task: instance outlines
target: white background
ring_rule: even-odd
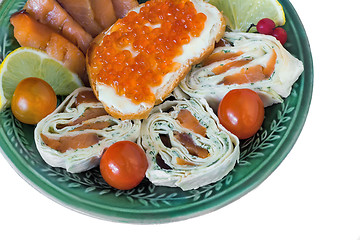
[[[360,86],[359,9],[355,6],[356,0],[333,1],[329,0],[291,0],[305,26],[312,50],[315,71],[313,96],[310,111],[304,128],[293,149],[274,173],[256,189],[235,202],[214,212],[196,218],[174,223],[158,225],[135,225],[110,222],[89,217],[66,208],[52,201],[34,189],[17,174],[3,157],[0,158],[0,239],[81,239],[120,239],[125,238],[146,239],[225,239],[229,237],[233,239],[260,240],[270,239],[283,240],[331,240],[360,240],[360,178],[359,103]]]

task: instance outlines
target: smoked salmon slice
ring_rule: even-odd
[[[138,6],[139,4],[137,0],[112,0],[113,6],[114,7],[117,18],[123,18],[127,13],[128,12],[132,9]]]
[[[205,137],[207,129],[203,126],[200,123],[191,113],[191,112],[185,109],[182,109],[178,114],[177,118],[176,118],[180,123],[182,126],[188,129]]]
[[[60,4],[80,25],[90,34],[94,37],[96,36],[106,28],[113,24],[117,20],[115,13],[113,5],[111,0],[57,0]]]
[[[51,27],[55,31],[62,35],[78,47],[85,53],[89,45],[92,40],[92,36],[83,29],[55,0],[28,0],[24,8],[31,16],[41,23]]]
[[[111,0],[90,0],[92,8],[94,12],[95,19],[103,29],[103,30],[109,27],[114,23],[115,23],[117,19],[113,5]]]
[[[50,56],[60,61],[70,70],[78,74],[85,84],[88,84],[85,66],[85,56],[75,45],[49,27],[43,24],[38,22],[27,13],[25,9],[21,11],[13,14],[10,19],[11,24],[14,26],[14,36],[22,47],[33,47],[45,51]]]
[[[225,76],[223,80],[219,84],[229,85],[236,84],[254,83],[260,81],[267,79],[271,76],[274,71],[277,58],[277,53],[273,49],[271,57],[267,63],[265,67],[259,65],[255,65],[250,67],[242,68],[239,73],[234,74]],[[241,67],[246,64],[251,62],[251,60],[238,60],[236,61],[230,62],[224,65],[216,67],[211,71],[217,75],[225,72],[233,67]]]

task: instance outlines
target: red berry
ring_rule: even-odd
[[[276,27],[271,35],[275,37],[278,41],[279,40],[282,45],[284,45],[287,40],[287,34],[286,30],[282,29],[284,28],[278,27],[277,28]]]
[[[273,20],[272,20],[268,18],[263,18],[257,23],[256,27],[258,32],[262,34],[270,35],[272,34],[274,29],[276,26]]]

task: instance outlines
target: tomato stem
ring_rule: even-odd
[[[257,27],[255,26],[257,25],[252,23],[249,27],[246,32],[247,33],[252,29],[250,28]]]

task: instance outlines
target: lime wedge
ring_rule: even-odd
[[[51,57],[44,52],[37,49],[26,47],[22,47],[15,50],[8,55],[0,65],[0,109],[3,109],[9,105],[13,94],[18,83],[22,80],[29,77],[35,77],[40,78],[49,83],[57,95],[67,95],[83,85],[78,76],[70,71],[60,62]]]
[[[282,5],[276,0],[206,0],[211,4],[217,7],[223,14],[226,20],[227,24],[233,31],[237,31],[246,32],[252,24],[257,24],[260,19],[265,18],[269,18],[273,20],[277,26],[281,26],[285,24],[285,14]],[[251,28],[250,32],[256,31],[256,28]]]

